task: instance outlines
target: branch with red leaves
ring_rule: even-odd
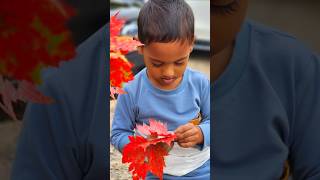
[[[71,33],[65,26],[68,19],[76,13],[69,7],[57,0],[30,0],[26,1],[14,0],[1,0],[0,3],[0,88],[0,94],[2,98],[1,109],[5,111],[12,119],[17,119],[13,110],[12,103],[18,100],[25,101],[29,101],[37,103],[49,103],[54,100],[44,96],[36,89],[36,85],[42,82],[40,75],[41,69],[49,67],[58,67],[61,61],[71,59],[75,54],[75,47],[71,39]]]
[[[129,171],[131,171],[133,180],[145,179],[148,171],[149,171],[162,180],[163,178],[163,169],[165,165],[164,157],[168,155],[168,152],[173,142],[176,137],[174,133],[168,132],[166,124],[160,122],[150,118],[149,126],[144,124],[142,125],[137,125],[135,130],[137,135],[133,136],[129,136],[130,143],[126,145],[123,149],[122,158],[122,163],[129,163]]]
[[[122,89],[124,83],[128,82],[133,80],[134,76],[131,69],[134,65],[128,61],[125,55],[131,51],[136,50],[137,46],[143,45],[139,41],[135,40],[131,37],[127,36],[120,36],[120,31],[126,21],[117,18],[118,13],[110,17],[110,24],[110,94],[113,99],[115,99],[114,94],[121,94],[126,93]]]

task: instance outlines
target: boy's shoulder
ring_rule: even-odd
[[[312,53],[312,52],[309,47],[307,47],[304,43],[300,41],[294,36],[288,33],[282,31],[278,29],[267,26],[264,25],[253,21],[248,20],[246,23],[250,27],[251,31],[251,34],[249,38],[251,39],[251,47],[254,48],[261,47],[264,51],[268,51],[274,53],[286,53],[292,55],[299,55],[299,53]],[[259,45],[261,46],[256,46]]]
[[[250,56],[255,58],[256,62],[260,62],[267,66],[268,65],[281,65],[289,67],[295,67],[301,70],[306,68],[310,65],[310,60],[317,56],[313,51],[302,42],[292,35],[270,27],[251,21],[247,21],[246,23],[249,27],[251,29],[249,38],[250,44]]]
[[[282,31],[278,29],[268,26],[265,25],[255,21],[249,20],[246,21],[246,22],[250,27],[252,30],[256,32],[261,34],[262,35],[279,37],[292,39],[296,39],[297,38],[288,33]]]

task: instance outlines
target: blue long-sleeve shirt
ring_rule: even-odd
[[[203,120],[199,126],[200,126],[204,136],[204,140],[203,147],[210,146],[210,82],[204,75],[200,73],[187,68],[184,74],[183,80],[175,90],[165,91],[154,87],[149,80],[146,73],[146,69],[144,69],[135,76],[135,79],[127,84],[124,89],[128,93],[119,96],[112,124],[111,142],[120,152],[124,146],[129,143],[128,137],[133,135],[133,130],[136,124],[148,123],[150,118],[156,119],[166,123],[169,131],[174,131],[179,126],[187,123],[201,112]],[[172,176],[165,174],[164,179],[181,179],[206,180],[210,178],[210,159],[204,165],[182,177]],[[148,179],[155,178],[149,172]]]
[[[320,180],[320,62],[318,57],[294,38],[278,31],[250,22],[246,22],[237,37],[232,59],[226,70],[213,86],[212,117],[214,121],[212,142],[213,162],[213,179],[220,180],[271,180],[280,179],[283,172],[285,161],[289,160],[291,171],[295,180]]]
[[[109,27],[105,26],[87,40],[78,48],[76,57],[71,61],[63,64],[60,68],[47,70],[44,74],[44,83],[41,87],[41,91],[55,100],[55,103],[48,105],[29,103],[23,121],[23,127],[17,147],[16,158],[14,162],[11,180],[102,180],[106,179],[108,172],[109,135],[108,133],[109,123],[108,119],[109,115],[109,105],[107,86],[108,73],[107,58],[107,52],[109,39],[108,33]]]

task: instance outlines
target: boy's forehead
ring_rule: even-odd
[[[179,60],[179,59],[187,57],[190,53],[192,49],[192,45],[186,42],[185,43],[175,42],[171,42],[167,43],[152,43],[147,46],[145,46],[146,54],[149,58],[153,60],[168,61],[172,61]]]

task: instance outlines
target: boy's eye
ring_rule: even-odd
[[[214,5],[216,4],[211,5],[211,13],[216,14],[224,15],[227,14],[231,14],[235,12],[239,6],[239,0],[234,0],[228,4],[224,5]]]
[[[179,66],[184,64],[184,61],[178,61],[180,62],[174,62],[176,63],[174,64]]]
[[[159,67],[163,64],[161,63],[153,63],[151,64],[155,67]]]

